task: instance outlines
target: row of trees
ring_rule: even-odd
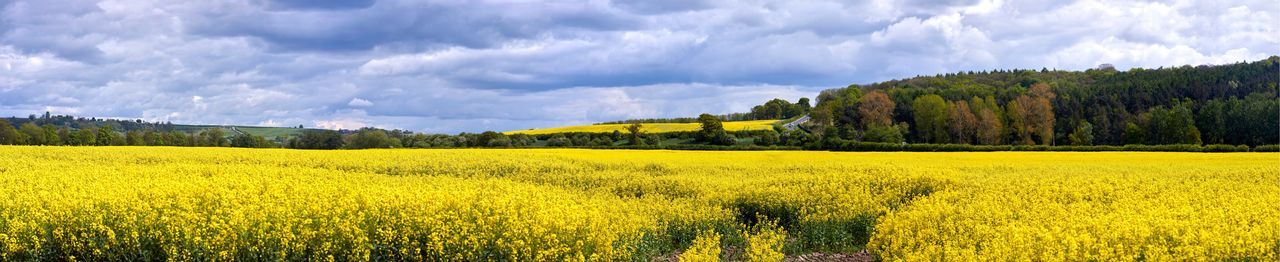
[[[1229,65],[1132,70],[1125,72],[1110,70],[1091,70],[1083,72],[1022,70],[962,73],[906,79],[823,91],[810,115],[824,137],[871,142],[951,143],[993,145],[1001,144],[1082,145],[1167,144],[1232,144],[1259,145],[1280,143],[1280,104],[1277,100],[1277,84],[1280,80],[1280,58],[1273,57],[1262,61]]]
[[[173,146],[252,147],[258,148],[269,147],[278,147],[277,143],[258,136],[240,134],[227,138],[225,132],[219,128],[207,129],[197,133],[189,133],[177,131],[158,131],[148,130],[119,132],[111,125],[105,125],[98,127],[87,126],[77,129],[73,129],[66,126],[59,127],[52,124],[37,125],[33,122],[26,122],[15,128],[7,119],[0,119],[0,145],[45,145],[56,146],[60,145],[79,146]]]

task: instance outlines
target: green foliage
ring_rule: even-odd
[[[933,143],[947,142],[948,106],[941,96],[935,95],[926,95],[915,99],[912,103],[913,113],[913,117],[918,135],[922,141]]]
[[[1075,130],[1069,135],[1069,139],[1072,145],[1080,146],[1081,145],[1092,145],[1093,137],[1093,128],[1091,124],[1086,121],[1081,121]]]
[[[289,148],[302,149],[335,149],[343,147],[343,139],[340,133],[330,130],[307,130],[299,137],[290,141],[289,144]]]
[[[763,135],[757,138],[753,141],[755,145],[764,146],[771,146],[779,144],[781,139],[779,133],[770,130]]]
[[[869,126],[863,134],[863,141],[869,142],[900,143],[905,141],[905,138],[903,134],[904,128],[900,125],[888,126],[884,126],[872,125],[874,126]]]
[[[18,129],[20,129],[25,140],[22,144],[31,145],[46,145],[44,130],[38,126],[33,123],[29,122],[24,124]]]
[[[641,123],[633,123],[626,128],[628,132],[628,140],[630,145],[643,145],[647,143],[642,139],[643,135],[643,127]]]
[[[116,145],[123,142],[119,134],[115,132],[114,128],[110,125],[104,125],[97,128],[96,139],[96,145],[101,146],[109,146]]]
[[[0,145],[13,145],[22,144],[23,140],[20,135],[17,129],[8,121],[4,119],[0,119]]]
[[[234,135],[230,141],[230,147],[255,148],[271,148],[278,147],[278,145],[272,141],[268,140],[264,137],[260,136],[241,133],[241,134]]]

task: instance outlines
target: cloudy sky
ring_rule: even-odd
[[[1232,63],[1280,54],[1280,4],[1271,1],[1007,1],[935,0],[810,1],[696,0],[598,1],[220,0],[184,1],[154,0],[0,0],[0,115],[23,116],[41,112],[186,123],[353,128],[372,126],[438,133],[519,129],[636,118],[692,116],[702,112],[718,113],[739,112],[773,97],[792,100],[827,88],[963,70],[1043,67],[1079,70],[1110,62],[1122,68]]]

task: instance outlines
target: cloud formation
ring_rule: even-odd
[[[756,1],[430,1],[384,0],[334,1],[256,0],[174,1],[146,0],[78,0],[56,1],[13,0],[0,3],[0,115],[25,115],[43,112],[193,123],[355,128],[369,126],[445,133],[519,129],[635,118],[692,116],[702,112],[719,113],[740,112],[771,98],[797,99],[827,88],[956,71],[1043,67],[1080,70],[1108,62],[1120,68],[1232,63],[1280,54],[1279,7],[1268,1],[1006,1],[998,0]]]

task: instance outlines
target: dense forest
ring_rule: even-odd
[[[811,115],[815,123],[826,134],[846,140],[873,142],[942,143],[993,145],[1029,145],[1222,144],[1255,146],[1280,143],[1280,104],[1277,100],[1277,84],[1280,80],[1280,56],[1261,61],[1213,66],[1197,66],[1119,71],[1109,68],[1079,71],[1035,70],[999,70],[987,72],[968,72],[911,78],[823,91]]]

